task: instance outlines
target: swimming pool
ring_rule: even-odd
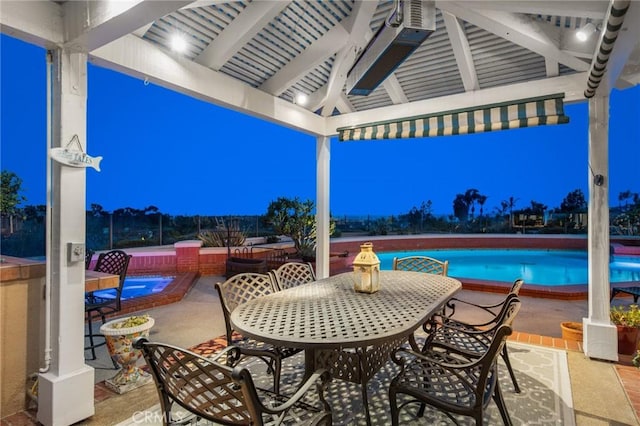
[[[381,261],[381,269],[388,270],[392,269],[393,258],[414,255],[421,255],[433,257],[442,260],[449,260],[449,266],[448,275],[453,277],[495,281],[513,282],[516,278],[523,278],[527,284],[536,284],[548,286],[578,285],[588,283],[588,256],[586,251],[559,250],[484,249],[435,249],[433,250],[382,252],[376,253]],[[615,255],[610,264],[610,282],[640,281],[640,257],[634,256],[621,256]]]
[[[121,300],[126,300],[149,295],[162,292],[168,284],[172,282],[175,278],[174,276],[126,276]],[[115,296],[114,291],[106,290],[93,292],[98,296],[106,298],[114,298]]]

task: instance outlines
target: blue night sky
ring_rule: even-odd
[[[166,214],[237,215],[265,213],[269,202],[281,196],[315,200],[315,138],[311,136],[188,97],[118,73],[89,65],[87,152],[93,156],[102,156],[101,172],[87,168],[87,207],[96,202],[108,211],[124,207],[142,209],[152,204]],[[335,215],[392,215],[402,214],[430,199],[435,214],[452,214],[452,204],[456,195],[474,187],[488,197],[484,213],[489,213],[505,199],[517,198],[516,208],[529,207],[532,200],[555,209],[569,192],[579,188],[588,196],[588,129],[587,102],[564,106],[571,124],[481,134],[421,139],[339,143],[335,137],[331,143],[331,212]],[[3,35],[0,39],[1,89],[1,168],[18,174],[23,181],[22,192],[28,205],[46,204],[46,100],[45,50]],[[631,89],[612,92],[610,114],[610,205],[618,205],[618,193],[627,190],[640,193],[640,85]]]

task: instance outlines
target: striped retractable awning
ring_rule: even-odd
[[[360,126],[338,128],[340,142],[341,141],[392,139],[440,136],[466,134],[553,124],[564,124],[569,122],[569,117],[564,115],[563,102],[564,94],[557,94],[549,96],[524,99],[507,103],[479,106],[474,108],[443,112],[397,120],[371,123]]]
[[[590,98],[594,96],[606,71],[608,61],[619,33],[623,24],[625,15],[630,5],[630,0],[616,0],[611,3],[607,20],[605,30],[601,37],[600,46],[592,62],[587,83],[587,88],[584,92],[585,98]]]

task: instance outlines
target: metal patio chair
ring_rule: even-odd
[[[444,317],[441,323],[432,327],[431,331],[426,337],[422,352],[428,351],[430,346],[436,343],[453,346],[462,351],[472,354],[483,353],[491,343],[492,335],[502,324],[511,325],[517,311],[513,309],[518,304],[518,310],[521,302],[515,293],[509,293],[501,304],[491,305],[475,305],[485,310],[487,306],[491,308],[500,307],[500,311],[494,314],[490,320],[482,323],[468,323],[456,320],[449,317]],[[516,393],[521,392],[509,358],[507,345],[503,345],[501,354],[508,371]]]
[[[85,313],[88,324],[88,334],[84,336],[89,338],[89,346],[85,347],[85,350],[91,350],[92,360],[96,360],[95,348],[106,344],[106,340],[95,344],[94,338],[99,337],[104,339],[104,335],[94,333],[92,323],[94,319],[100,318],[103,325],[106,321],[106,316],[112,314],[119,312],[121,309],[121,298],[129,263],[132,256],[121,250],[112,250],[112,251],[101,253],[98,257],[94,270],[115,275],[119,275],[119,283],[117,289],[101,290],[100,293],[94,292],[85,293]],[[118,366],[114,360],[114,367]]]
[[[313,266],[310,262],[288,262],[271,271],[275,278],[276,285],[279,290],[283,290],[294,287],[298,285],[315,281],[316,278]]]
[[[332,421],[331,409],[323,394],[331,377],[325,370],[317,370],[302,383],[292,397],[285,397],[256,386],[249,370],[240,366],[232,368],[218,361],[224,356],[236,359],[240,357],[239,348],[229,346],[208,359],[185,349],[162,343],[150,342],[145,338],[137,338],[132,345],[136,349],[140,349],[155,381],[160,401],[164,425],[181,424],[201,419],[223,425],[255,425],[272,424],[305,425],[330,425]],[[312,398],[310,390],[315,384],[318,394],[317,398]]]
[[[442,261],[441,260],[426,256],[408,256],[404,257],[393,257],[392,270],[411,271],[438,275],[447,276],[448,272],[448,260]],[[421,328],[428,333],[434,322],[433,317],[424,323]],[[415,333],[409,337],[409,343],[414,350],[418,350]],[[444,306],[442,310],[435,314],[435,316],[440,316],[444,314]]]
[[[215,287],[219,295],[225,321],[227,346],[237,346],[240,350],[238,359],[228,358],[229,365],[233,365],[241,360],[245,356],[256,356],[263,360],[268,366],[268,371],[274,374],[274,391],[279,394],[280,379],[282,360],[298,353],[303,349],[279,347],[243,336],[236,332],[230,319],[231,312],[239,305],[255,298],[273,293],[277,290],[270,274],[250,273],[240,273],[233,276],[221,283],[216,283]]]
[[[89,270],[91,266],[91,263],[93,259],[93,255],[95,254],[94,250],[88,249],[88,247],[85,251],[85,269]]]
[[[443,261],[427,256],[409,256],[405,257],[394,257],[393,262],[393,270],[397,270],[421,272],[441,275],[446,276],[448,273],[448,260]]]
[[[612,287],[611,292],[610,302],[619,294],[627,294],[633,297],[634,304],[638,304],[638,299],[640,296],[640,286],[633,286],[629,287]]]
[[[481,333],[475,336],[482,340],[488,339],[489,344],[484,351],[473,353],[461,350],[456,347],[433,342],[424,352],[416,352],[410,349],[399,348],[391,359],[401,367],[401,371],[391,382],[389,389],[389,397],[391,409],[392,425],[399,426],[399,411],[409,404],[419,405],[418,416],[423,416],[425,405],[429,405],[441,411],[455,422],[454,414],[473,417],[476,425],[482,425],[484,412],[492,398],[497,406],[505,425],[512,425],[500,388],[497,367],[497,358],[505,345],[507,337],[513,332],[510,323],[520,307],[520,301],[511,304],[509,312],[510,319],[482,337]]]

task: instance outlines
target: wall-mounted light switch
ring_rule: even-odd
[[[85,251],[85,243],[75,243],[71,242],[67,244],[68,246],[68,259],[69,263],[79,262],[80,261],[84,261]]]

